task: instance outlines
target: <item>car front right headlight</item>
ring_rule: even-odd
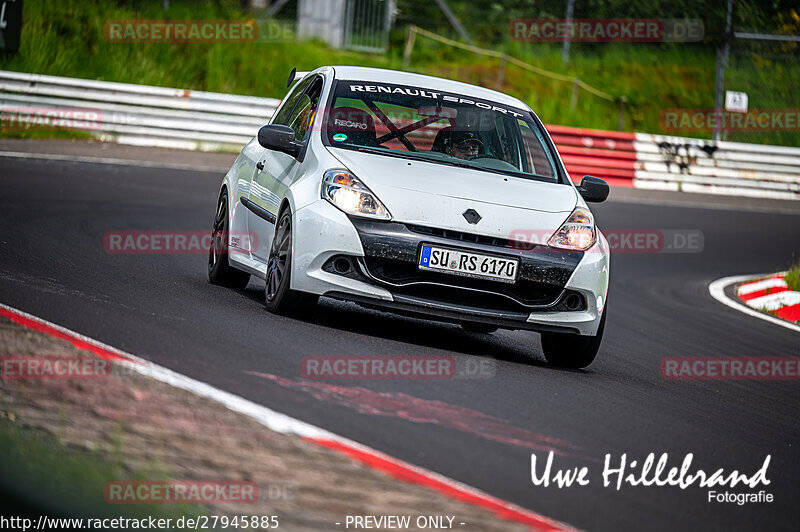
[[[391,219],[391,214],[372,191],[357,178],[346,170],[330,170],[324,173],[322,188],[322,197],[346,213],[360,216],[385,220]]]
[[[596,229],[592,215],[588,210],[582,207],[578,207],[573,211],[569,217],[548,241],[548,245],[556,248],[581,251],[585,251],[594,245],[597,240]]]

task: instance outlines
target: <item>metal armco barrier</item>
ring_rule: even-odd
[[[139,85],[0,71],[0,111],[4,114],[23,114],[52,109],[80,109],[96,111],[100,114],[96,126],[89,131],[103,140],[136,145],[200,150],[241,149],[270,118],[280,102],[276,99],[241,96]]]
[[[631,186],[635,177],[637,154],[635,145],[636,134],[630,133],[557,126],[546,126],[570,174],[578,182],[583,175],[593,175],[607,180],[612,184]]]
[[[693,139],[636,133],[637,164],[634,187],[725,194],[784,199],[800,199],[800,148]]]
[[[81,109],[98,111],[101,116],[91,133],[103,140],[128,144],[199,150],[241,149],[271,117],[280,102],[276,99],[234,95],[11,72],[0,70],[0,113],[35,113],[37,109]],[[726,142],[636,133],[627,133],[558,126],[547,126],[574,181],[587,174],[606,179],[613,185],[652,189],[724,194],[785,199],[800,199],[800,148]]]
[[[735,195],[782,199],[800,199],[800,148],[726,142],[638,133],[627,133],[558,126],[547,126],[549,131],[573,180],[578,182],[582,175],[589,174],[608,180],[612,185],[632,186],[638,188]]]

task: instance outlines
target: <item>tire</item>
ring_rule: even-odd
[[[292,239],[292,216],[290,208],[287,207],[279,213],[268,261],[265,289],[265,304],[268,311],[275,314],[288,315],[307,318],[312,315],[317,303],[319,296],[290,289],[293,244]]]
[[[607,313],[607,304],[600,322],[597,335],[593,336],[582,336],[571,334],[541,333],[541,343],[545,358],[551,365],[573,369],[579,369],[587,367],[594,361],[602,340]]]
[[[483,334],[489,334],[497,331],[499,327],[487,324],[478,323],[474,322],[466,322],[461,324],[462,329],[468,332]]]
[[[220,197],[212,231],[212,239],[209,250],[208,269],[208,278],[210,283],[232,288],[243,289],[247,286],[251,275],[229,265],[228,258],[228,201],[227,190],[223,190]]]

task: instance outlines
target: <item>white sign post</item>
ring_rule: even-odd
[[[746,113],[748,109],[748,96],[746,92],[726,91],[725,96],[725,110],[731,112]]]

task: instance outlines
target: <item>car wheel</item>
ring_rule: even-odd
[[[223,190],[220,196],[214,222],[208,260],[208,278],[210,283],[234,288],[243,289],[247,286],[251,275],[230,266],[228,259],[228,200],[227,191]]]
[[[466,322],[461,324],[462,329],[469,332],[476,333],[485,334],[489,334],[494,332],[498,330],[498,327],[486,324],[471,322]]]
[[[607,313],[607,304],[600,322],[597,335],[593,336],[582,336],[571,334],[541,333],[541,343],[545,358],[550,364],[566,368],[577,369],[588,367],[594,360],[601,344]]]
[[[276,224],[275,234],[272,243],[267,268],[265,291],[265,301],[267,310],[271,313],[304,317],[310,317],[316,306],[319,296],[301,292],[290,289],[292,256],[292,219],[291,210],[287,207],[281,213]]]

